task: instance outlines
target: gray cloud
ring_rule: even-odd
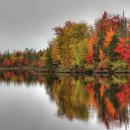
[[[112,13],[122,13],[123,10],[125,10],[125,14],[130,17],[130,8],[129,10],[130,1],[128,0],[108,0],[74,0],[0,0],[0,51],[11,50],[17,49],[22,50],[26,48],[26,47],[31,48],[36,48],[37,50],[42,49],[47,47],[47,44],[49,40],[53,37],[53,33],[55,33],[51,30],[56,26],[63,25],[65,21],[69,20],[76,21],[80,21],[84,20],[88,22],[89,23],[93,23],[95,19],[101,16],[104,10],[108,11]]]

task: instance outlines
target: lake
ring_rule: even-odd
[[[66,75],[60,74],[56,75],[42,74],[33,72],[25,71],[27,72],[19,71],[2,71],[0,74],[0,130],[96,130],[129,130],[130,128],[130,75],[124,75],[106,76],[108,75],[100,76],[98,75],[94,76],[90,76],[86,75],[82,76],[73,75]]]

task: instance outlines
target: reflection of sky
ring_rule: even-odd
[[[12,83],[10,83],[10,87],[3,83],[3,84],[0,85],[0,129],[3,130],[106,130],[105,125],[98,121],[96,110],[94,110],[90,109],[90,117],[88,122],[75,120],[71,121],[70,121],[65,118],[61,119],[60,117],[57,117],[57,108],[54,102],[51,101],[49,96],[46,93],[46,89],[45,91],[44,86],[37,85],[34,87],[26,87],[24,83],[18,86]],[[113,130],[125,130],[124,126],[120,129],[116,129],[113,126]]]
[[[125,127],[124,123],[121,127],[116,127],[118,126],[111,125],[111,129],[114,130],[129,130],[130,128],[130,126],[127,126],[127,123]]]

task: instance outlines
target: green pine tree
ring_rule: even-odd
[[[119,55],[115,52],[115,49],[118,43],[118,36],[115,34],[114,34],[110,43],[107,49],[106,48],[106,53],[112,62],[116,61],[116,57]]]
[[[51,72],[53,68],[53,64],[52,53],[52,48],[50,44],[49,46],[46,50],[46,55],[45,66],[49,72]]]
[[[99,62],[99,46],[100,45],[96,44],[94,46],[94,55],[93,53],[94,64],[95,68],[98,64]]]

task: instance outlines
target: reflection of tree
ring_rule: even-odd
[[[111,128],[110,127],[112,123],[119,127],[123,125],[121,124],[127,123],[128,125],[128,103],[130,100],[130,90],[129,79],[126,77],[115,77],[115,76],[107,78],[108,77],[88,77],[90,76],[85,77],[81,77],[63,76],[59,76],[58,80],[53,80],[53,83],[49,93],[47,94],[51,95],[51,97],[56,103],[58,107],[58,116],[67,118],[70,120],[74,119],[87,120],[89,119],[90,111],[89,111],[91,107],[96,109],[98,114],[98,119],[99,117],[100,121],[104,122],[107,128]]]
[[[56,81],[53,85],[53,89],[52,90],[53,96],[54,96],[59,109],[58,112],[58,116],[64,116],[71,120],[74,119],[74,118],[87,120],[89,116],[89,108],[88,110],[89,104],[88,99],[88,95],[85,91],[84,85],[83,87],[81,84],[82,80],[75,80],[71,77],[69,76],[65,76],[67,77],[61,77],[60,80]]]
[[[45,80],[44,84],[47,94],[50,96],[51,100],[54,100],[54,97],[52,91],[53,86],[54,82],[55,82],[59,79],[58,78],[55,74],[45,74],[44,76]]]
[[[24,72],[25,71],[3,71],[1,72],[0,73],[0,83],[2,82],[6,82],[10,83],[11,82],[21,84],[19,83],[34,84],[38,84],[36,83],[44,84],[46,90],[48,95],[49,95],[51,100],[55,101],[58,107],[58,110],[57,115],[60,117],[65,117],[70,120],[76,119],[83,120],[88,120],[90,116],[91,112],[90,109],[92,108],[96,109],[98,115],[98,119],[105,124],[108,129],[110,128],[112,124],[116,125],[116,126],[120,127],[124,124],[126,124],[126,127],[129,122],[129,113],[130,91],[130,78],[126,76],[126,77],[113,76],[109,77],[103,77],[85,76],[87,77],[75,76],[75,77],[67,75],[59,75],[39,74],[32,71],[32,72],[28,71]]]
[[[115,77],[112,77],[110,80],[106,78],[95,79],[94,82],[95,83],[91,82],[87,84],[86,89],[89,94],[90,102],[91,105],[96,108],[98,112],[98,116],[105,124],[107,128],[109,128],[111,123],[114,122],[117,124],[115,125],[121,126],[122,123],[128,122],[128,115],[127,117],[128,108],[127,106],[128,98],[123,94],[128,95],[130,95],[129,91],[126,91],[125,85],[122,86],[122,82],[127,83],[126,82],[128,81],[126,79],[122,78],[117,79],[115,83]],[[122,79],[122,81],[120,80]],[[121,83],[121,87],[120,85]],[[126,92],[126,94],[124,93]]]
[[[10,83],[11,82],[20,84],[21,83],[32,84],[36,84],[37,82],[41,84],[44,82],[44,77],[42,75],[38,74],[36,74],[36,73],[32,71],[33,72],[27,71],[4,71],[0,72],[0,82],[4,82],[2,81]]]

